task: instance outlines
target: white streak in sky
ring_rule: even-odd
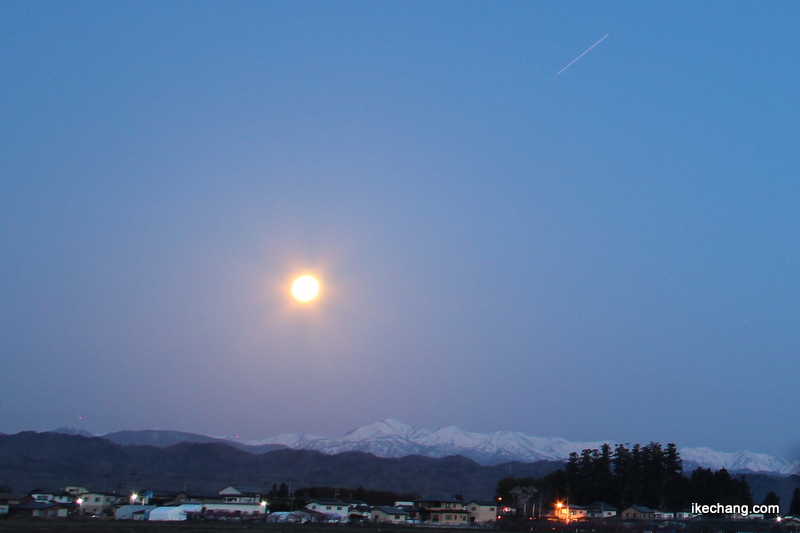
[[[607,34],[604,36],[594,44],[576,58],[562,69],[562,70],[557,73],[557,75],[559,75],[570,66],[582,57],[606,38],[610,34]]]

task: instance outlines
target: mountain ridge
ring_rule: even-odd
[[[298,433],[283,434],[265,439],[248,441],[226,437],[216,437],[182,432],[151,430],[109,433],[101,436],[118,444],[146,444],[163,447],[182,442],[222,442],[252,453],[260,453],[281,448],[318,451],[330,455],[353,451],[363,452],[386,458],[397,458],[414,455],[436,458],[459,455],[473,460],[482,465],[492,466],[508,462],[566,461],[572,452],[598,448],[607,443],[613,447],[616,441],[572,442],[562,438],[536,437],[513,431],[498,431],[486,434],[466,431],[454,426],[446,426],[433,430],[417,425],[411,425],[389,418],[378,422],[356,428],[339,437],[327,437]],[[736,473],[769,473],[788,475],[800,473],[800,462],[748,451],[720,452],[703,447],[693,448],[686,447],[678,449],[688,472],[700,467],[718,470],[723,468]],[[86,431],[60,427],[56,432],[87,435]]]

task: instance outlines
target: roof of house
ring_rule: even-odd
[[[401,515],[402,514],[409,514],[405,509],[389,506],[374,506],[371,510],[379,510],[387,514]]]
[[[640,513],[654,513],[654,510],[651,509],[645,506],[637,505],[633,505],[626,509],[625,508],[626,511],[632,509]]]
[[[47,489],[35,488],[26,494],[40,494],[59,495],[65,495],[72,496],[73,494],[66,491],[62,489]]]
[[[617,509],[616,507],[603,501],[597,501],[588,505],[586,509],[597,509],[607,511],[616,511]]]
[[[182,496],[185,498],[193,499],[212,500],[222,500],[223,495],[216,493],[206,493],[191,491],[182,491],[176,495],[176,498]]]
[[[317,499],[313,499],[308,502],[309,505],[315,503],[323,505],[350,506],[350,504],[344,501],[338,499],[326,498],[319,498]]]
[[[499,504],[497,502],[486,500],[487,501],[471,500],[467,502],[466,501],[465,505],[473,504],[483,506],[491,506],[495,507]]]
[[[29,502],[29,503],[14,505],[13,508],[16,509],[46,509],[54,507],[60,507],[73,508],[77,505],[73,503],[61,502]]]
[[[224,491],[228,489],[232,489],[238,492],[243,495],[259,495],[261,494],[259,490],[253,487],[244,485],[230,485],[221,490],[220,494]]]

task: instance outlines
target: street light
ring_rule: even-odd
[[[556,504],[558,518],[562,520],[562,514],[565,522],[569,522],[569,508],[568,503],[566,507],[565,507],[564,503],[559,501]]]

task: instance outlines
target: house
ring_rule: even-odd
[[[464,504],[464,508],[469,512],[469,523],[483,523],[494,522],[497,518],[498,511],[497,503],[490,501],[482,501],[472,500]]]
[[[90,492],[86,492],[79,495],[76,503],[78,506],[78,513],[93,516],[113,516],[116,506],[127,501],[127,498],[114,494],[107,494]]]
[[[0,516],[5,516],[9,514],[11,507],[21,504],[21,500],[26,496],[24,494],[8,493],[0,493]]]
[[[605,519],[615,517],[617,516],[618,510],[616,507],[605,502],[599,501],[586,506],[587,513],[585,517],[592,519]]]
[[[225,502],[219,503],[205,502],[201,504],[205,510],[205,518],[213,518],[225,519],[232,518],[246,520],[259,520],[264,518],[268,514],[265,501],[258,503],[229,503]]]
[[[28,493],[21,503],[38,502],[52,502],[57,503],[70,504],[74,503],[76,498],[74,494],[68,492],[60,489],[41,489],[37,488],[29,492]]]
[[[556,519],[568,522],[579,520],[586,519],[588,514],[588,509],[582,506],[561,502],[557,502],[553,511],[553,515]]]
[[[176,502],[201,504],[205,510],[204,517],[211,519],[240,519],[244,520],[255,519],[259,520],[264,518],[267,514],[266,502],[259,491],[251,486],[239,485],[230,485],[223,489],[216,495],[182,492],[175,497]]]
[[[370,513],[373,521],[380,523],[388,523],[397,524],[406,523],[408,518],[408,511],[402,508],[387,506],[375,506],[371,508]]]
[[[75,513],[76,504],[72,503],[46,502],[31,501],[26,503],[21,503],[17,505],[10,506],[9,513],[19,516],[39,517],[54,518],[63,518]]]
[[[148,505],[162,506],[177,505],[188,502],[176,502],[177,496],[177,492],[158,490],[146,490],[144,493],[144,504]],[[221,495],[216,497],[221,498]]]
[[[415,506],[420,507],[420,518],[422,522],[432,525],[457,526],[465,526],[469,524],[469,512],[464,507],[464,502],[460,500],[450,499],[422,499],[414,501]]]
[[[175,496],[173,502],[174,505],[180,505],[186,503],[209,502],[222,503],[225,497],[218,493],[208,493],[196,491],[182,491]]]
[[[308,502],[306,509],[316,512],[325,514],[329,519],[336,519],[341,522],[347,522],[350,513],[351,505],[344,501],[337,499],[320,498]]]
[[[223,502],[230,503],[260,504],[261,500],[261,495],[260,491],[250,486],[238,485],[232,485],[220,490],[219,495],[223,497]]]
[[[656,520],[671,520],[675,518],[675,513],[670,511],[657,510],[653,510],[653,518]]]
[[[350,507],[350,511],[348,515],[348,521],[351,522],[367,521],[372,518],[370,506],[363,502],[355,500],[346,500],[346,502]]]
[[[569,514],[569,521],[580,520],[587,518],[588,511],[586,507],[573,504],[567,506]]]
[[[651,520],[654,518],[655,512],[647,507],[638,505],[634,505],[622,511],[621,515],[622,519],[627,520]]]
[[[409,523],[416,524],[420,523],[420,515],[421,509],[415,506],[413,501],[394,501],[394,507],[402,509],[408,512],[406,522]]]

